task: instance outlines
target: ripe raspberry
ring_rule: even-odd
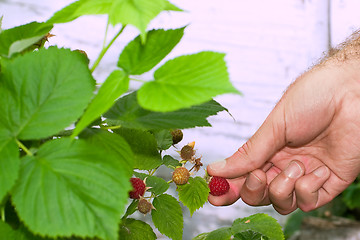
[[[213,176],[209,182],[210,194],[214,196],[218,196],[226,194],[229,191],[230,187],[228,182],[225,178],[214,176]]]
[[[190,174],[187,168],[183,167],[177,167],[174,171],[172,177],[172,179],[176,185],[182,185],[187,183],[189,179],[190,175]]]
[[[153,205],[145,199],[143,198],[141,198],[138,204],[138,211],[144,214],[150,213],[149,212],[153,209],[154,209]]]
[[[180,129],[176,129],[176,130],[171,131],[173,144],[176,144],[180,142],[183,138],[183,133]]]
[[[133,187],[133,189],[130,193],[129,191],[129,197],[132,199],[139,199],[141,195],[142,196],[143,196],[146,190],[146,186],[144,182],[144,181],[139,178],[131,178],[130,181]]]
[[[195,152],[193,146],[192,146],[188,144],[188,145],[183,146],[180,152],[180,155],[183,160],[188,160],[192,158],[195,154]]]

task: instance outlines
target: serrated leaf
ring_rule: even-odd
[[[182,37],[184,32],[184,28],[180,28],[178,29],[174,29],[166,30],[162,29],[152,30],[147,33],[147,38],[145,43],[143,44],[141,40],[140,36],[137,37],[129,43],[124,49],[119,57],[118,66],[125,70],[129,75],[139,75],[146,72],[150,70],[158,64],[163,58],[169,54],[174,47],[175,47]]]
[[[124,220],[120,226],[119,239],[124,240],[153,240],[157,239],[156,235],[153,231],[150,225],[142,221],[129,218]]]
[[[269,238],[257,232],[256,232],[250,230],[243,232],[239,233],[234,236],[234,240],[268,240]]]
[[[120,97],[124,93],[128,90],[129,84],[129,79],[127,75],[123,71],[119,70],[114,70],[109,76],[101,86],[97,93],[90,103],[85,112],[82,116],[80,120],[77,124],[73,132],[72,137],[77,136],[82,130],[99,117],[108,110],[109,110],[114,103],[116,99]]]
[[[11,60],[1,59],[2,74],[0,78],[1,83],[0,88],[0,125],[4,126],[11,134],[19,139],[25,140],[46,138],[57,133],[68,126],[76,120],[83,112],[93,94],[95,82],[90,72],[82,54],[65,49],[59,49],[55,47],[47,49],[43,49],[23,55]]]
[[[139,29],[143,40],[145,40],[147,26],[153,18],[154,19],[162,10],[170,10],[179,11],[169,5],[167,0],[154,0],[150,1],[144,0],[105,0],[101,1],[91,0],[80,0],[71,4],[57,12],[46,22],[51,23],[63,23],[72,21],[79,17],[84,15],[107,14],[109,17],[109,21],[113,26],[120,23],[123,25],[132,25]]]
[[[209,233],[204,240],[220,240],[218,239],[224,240],[228,240],[232,239],[232,237],[231,228],[229,227],[222,227],[224,228],[220,228]]]
[[[62,236],[98,237],[103,239],[116,240],[118,236],[118,223],[128,201],[128,192],[132,189],[129,180],[131,173],[126,172],[117,158],[119,156],[80,139],[74,140],[64,138],[49,141],[42,145],[34,156],[27,156],[22,159],[19,178],[16,186],[12,191],[12,199],[20,218],[28,227],[34,233],[51,237]]]
[[[202,233],[197,236],[191,239],[194,240],[206,240],[206,238],[209,234],[209,232],[205,233]]]
[[[18,178],[18,174],[20,166],[19,150],[17,144],[14,139],[4,136],[0,133],[0,203],[2,200],[14,185],[17,178]],[[0,131],[1,133],[1,128]]]
[[[141,31],[141,35],[142,41],[145,42],[146,36],[146,30],[147,26],[150,22],[153,19],[168,6],[167,4],[167,0],[154,0],[150,1],[146,0],[115,0],[110,11],[109,16],[109,22],[113,25],[120,23],[124,25],[128,25],[129,24],[134,26]]]
[[[282,240],[284,239],[284,235],[281,227],[279,223],[275,219],[271,217],[266,214],[260,213],[247,217],[235,220],[231,228],[232,228],[232,234],[235,235],[239,233],[241,233],[246,232],[250,230],[256,233],[260,233],[262,235],[266,237],[270,240]]]
[[[143,109],[138,103],[136,94],[136,91],[117,100],[113,106],[104,116],[109,119],[106,121],[111,124],[118,125],[129,128],[148,129],[181,129],[192,128],[198,126],[211,126],[207,119],[209,116],[216,115],[218,112],[228,110],[212,99],[205,103],[182,109],[172,112],[154,112]]]
[[[134,168],[142,170],[148,170],[153,169],[161,165],[162,163],[160,154],[157,149],[157,144],[154,136],[150,132],[133,129],[120,128],[113,131],[121,136],[127,141],[131,148],[134,155]]]
[[[77,1],[72,3],[60,10],[55,13],[47,22],[50,23],[64,23],[72,21],[81,16],[85,15],[89,15],[108,14],[112,6],[113,2],[113,0],[104,0],[100,1],[92,0],[79,0]]]
[[[172,111],[204,103],[210,100],[217,95],[228,93],[239,93],[233,86],[229,80],[226,64],[224,60],[225,55],[221,53],[211,52],[201,52],[196,54],[181,56],[167,62],[154,72],[155,81],[146,82],[138,91],[138,99],[140,106],[148,110],[161,112]]]
[[[117,154],[117,158],[120,163],[122,167],[130,176],[133,171],[134,159],[134,154],[133,154],[130,146],[123,137],[117,134],[112,133],[105,130],[93,128],[91,129],[87,129],[79,136],[85,139],[94,145],[97,145],[105,150],[114,154]]]
[[[181,240],[183,231],[183,217],[181,208],[178,201],[170,195],[166,194],[163,194],[153,199],[153,204],[155,208],[151,212],[153,222],[160,232],[165,235],[174,240]]]
[[[203,206],[206,202],[210,191],[208,185],[204,179],[200,177],[197,177],[193,178],[189,178],[189,180],[187,184],[177,186],[177,190],[179,194],[179,199],[184,205],[188,207],[190,211],[190,215],[192,215],[195,211]]]
[[[134,175],[139,178],[143,180],[147,179],[146,180],[146,186],[151,188],[147,190],[155,194],[156,195],[158,195],[162,194],[167,191],[169,187],[169,183],[168,183],[163,179],[159,177],[155,176],[150,176],[146,174],[142,173],[134,172]]]
[[[53,26],[50,24],[44,23],[32,22],[27,24],[12,28],[1,31],[0,36],[0,55],[7,57],[11,57],[13,54],[21,52],[37,42],[45,36],[51,30]]]
[[[179,161],[179,160],[176,159],[169,155],[165,155],[163,158],[163,164],[168,167],[174,169],[179,166],[183,166],[182,165]]]
[[[124,219],[131,215],[135,212],[136,212],[139,200],[135,199],[134,199],[127,208],[125,213],[123,217],[121,218]]]
[[[153,131],[153,133],[157,142],[158,149],[161,150],[166,150],[170,148],[173,144],[172,135],[170,131],[165,129],[166,130],[163,130]]]
[[[183,10],[178,7],[177,6],[173,4],[168,1],[167,0],[166,5],[164,10],[171,11],[178,11],[182,12]]]

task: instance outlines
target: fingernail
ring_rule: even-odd
[[[254,174],[250,172],[250,173],[247,178],[246,183],[247,188],[251,190],[255,190],[259,188],[262,184],[261,180]]]
[[[221,160],[210,164],[209,167],[213,170],[219,170],[225,167],[226,163],[226,160]]]
[[[314,172],[313,170],[313,174],[318,177],[322,177],[326,174],[328,169],[327,168],[326,166],[324,166],[317,168]]]
[[[303,173],[303,171],[299,164],[296,162],[294,161],[293,160],[285,170],[284,172],[287,177],[292,178],[296,178],[300,177]]]

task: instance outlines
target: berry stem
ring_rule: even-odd
[[[33,153],[21,142],[17,139],[15,139],[15,140],[17,144],[27,155],[32,156],[33,156]]]
[[[117,33],[109,43],[107,46],[103,47],[98,57],[95,61],[93,66],[91,67],[90,71],[93,72],[99,64],[102,59],[103,58],[105,54],[115,41],[120,35],[124,30],[126,26],[127,25],[123,25],[119,32]]]

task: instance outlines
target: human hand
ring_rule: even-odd
[[[299,208],[306,212],[315,209],[329,202],[353,182],[360,172],[360,74],[358,61],[329,61],[318,66],[301,76],[292,84],[256,133],[236,152],[230,157],[223,161],[210,164],[207,170],[210,175],[225,177],[230,181],[230,191],[221,197],[209,196],[209,202],[215,205],[228,205],[234,203],[241,197],[243,201],[250,205],[266,205],[271,204],[280,214],[287,214]]]

